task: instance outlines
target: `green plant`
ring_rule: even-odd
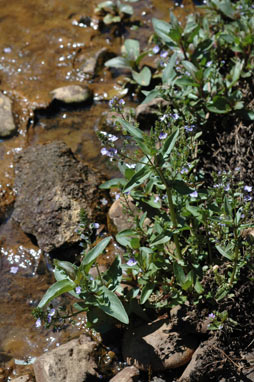
[[[129,17],[133,14],[133,7],[129,4],[125,4],[128,3],[133,3],[139,1],[137,0],[122,0],[125,2],[121,2],[118,0],[108,0],[100,3],[98,5],[95,9],[95,13],[103,16],[103,23],[107,25],[112,24],[118,24],[122,22],[123,22],[124,18]]]
[[[212,174],[213,184],[206,187],[204,175],[198,167],[202,134],[201,126],[205,126],[210,115],[245,112],[249,119],[253,116],[244,103],[243,81],[249,78],[253,65],[252,47],[253,9],[248,9],[249,2],[242,0],[234,4],[228,1],[212,1],[207,4],[207,17],[190,16],[184,30],[172,14],[170,24],[154,19],[155,32],[162,41],[162,46],[172,49],[172,54],[161,76],[163,85],[146,94],[147,100],[159,95],[170,100],[168,106],[148,132],[144,132],[124,110],[125,101],[114,98],[109,105],[120,115],[115,122],[124,143],[120,148],[115,144],[119,137],[105,132],[100,134],[104,146],[100,152],[116,162],[123,177],[110,180],[102,185],[104,189],[117,188],[122,197],[125,211],[131,217],[133,224],[132,228],[118,233],[115,238],[124,249],[124,263],[118,256],[107,272],[101,273],[96,263],[96,257],[105,250],[111,238],[105,238],[91,250],[84,252],[80,267],[67,262],[55,261],[55,275],[57,282],[48,291],[39,304],[41,309],[54,298],[65,292],[69,292],[81,301],[74,305],[77,313],[86,311],[90,322],[95,323],[100,311],[127,324],[129,316],[134,313],[146,319],[149,308],[158,311],[189,300],[195,303],[204,298],[217,302],[228,296],[232,295],[242,267],[250,262],[253,254],[250,243],[245,239],[244,230],[252,225],[249,211],[252,198],[252,187],[243,183],[237,183],[231,173]],[[137,72],[142,58],[138,42],[134,40],[125,40],[126,55],[108,61],[107,66],[122,67]],[[218,329],[222,322],[231,322],[228,312],[217,313],[214,328]],[[216,287],[207,293],[204,288],[204,277],[211,275]],[[93,265],[97,270],[97,277],[91,280],[90,272]],[[135,215],[129,205],[130,199],[138,211]],[[226,60],[222,66],[219,54]],[[243,20],[238,19],[239,13],[243,12]],[[237,37],[236,31],[240,31],[241,38]]]
[[[129,81],[135,84],[145,87],[149,85],[151,80],[152,74],[150,68],[147,66],[141,67],[141,61],[150,51],[140,52],[140,46],[139,41],[131,39],[126,39],[122,51],[122,55],[108,60],[105,64],[106,67],[119,68],[126,69],[130,71],[133,79]]]
[[[245,98],[244,84],[251,78],[254,65],[254,22],[254,9],[250,1],[242,0],[234,4],[229,0],[208,0],[204,8],[205,16],[196,14],[188,16],[185,26],[181,25],[172,12],[170,23],[157,19],[153,19],[156,41],[166,49],[170,50],[171,54],[167,64],[163,71],[159,68],[162,84],[150,92],[146,92],[146,102],[157,96],[161,96],[174,103],[174,107],[184,116],[187,109],[199,117],[199,123],[206,123],[210,113],[214,114],[239,113],[248,119],[253,119],[253,113],[248,107],[249,100]]]

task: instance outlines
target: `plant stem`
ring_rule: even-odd
[[[149,157],[148,159],[152,166],[155,170],[159,176],[164,185],[165,185],[168,199],[168,203],[170,212],[171,219],[173,224],[173,229],[177,229],[177,219],[175,211],[174,204],[172,198],[172,193],[170,188],[160,168],[155,166],[151,161]],[[178,234],[174,233],[173,234],[173,238],[176,248],[176,256],[179,261],[183,258],[182,255],[180,246],[179,241]]]
[[[234,259],[233,270],[230,279],[230,285],[231,287],[234,281],[237,268],[238,261],[239,255],[239,248],[237,244],[237,229],[238,228],[234,227],[234,237],[236,244],[235,243],[234,255]]]

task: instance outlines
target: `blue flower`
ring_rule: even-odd
[[[157,45],[155,45],[152,50],[154,54],[158,54],[160,50],[160,47]]]
[[[37,329],[38,328],[41,327],[41,320],[39,317],[36,321],[35,325]]]
[[[134,259],[136,258],[130,258],[127,263],[128,266],[135,266],[137,263],[138,262]]]
[[[244,191],[251,192],[252,190],[252,186],[249,186],[245,185],[244,187]]]
[[[211,313],[207,316],[211,319],[214,319],[216,317],[214,313]]]
[[[184,129],[188,132],[192,132],[193,130],[193,125],[190,126],[186,125],[185,124]]]
[[[168,52],[167,51],[163,51],[160,53],[160,57],[165,58],[168,56]]]
[[[75,292],[78,294],[82,293],[81,292],[81,287],[79,286],[75,288]]]
[[[189,194],[189,195],[194,198],[197,198],[198,197],[198,193],[199,192],[195,191]]]
[[[16,274],[18,272],[19,268],[19,267],[12,266],[10,269],[10,273]]]
[[[159,139],[162,140],[166,138],[168,134],[165,132],[161,132],[159,135]]]

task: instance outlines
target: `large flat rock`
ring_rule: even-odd
[[[92,218],[93,211],[98,204],[98,201],[101,196],[98,187],[102,180],[99,175],[87,166],[80,163],[74,156],[70,149],[62,142],[54,142],[49,144],[43,145],[32,146],[19,153],[15,162],[15,182],[14,186],[17,193],[13,214],[13,218],[19,223],[24,232],[35,236],[39,247],[45,251],[49,252],[60,247],[75,244],[79,239],[76,230],[79,223],[80,209],[83,208],[89,218]]]

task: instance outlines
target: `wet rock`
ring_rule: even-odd
[[[168,320],[162,319],[133,329],[129,329],[124,335],[122,351],[124,359],[126,360],[128,364],[132,364],[143,371],[150,367],[155,371],[178,368],[188,363],[190,360],[198,344],[197,338],[193,335],[183,335],[172,331],[172,325]]]
[[[137,378],[134,377],[137,377],[139,375],[139,371],[136,367],[132,366],[128,367],[126,367],[118,373],[112,378],[111,378],[109,382],[133,382],[137,381]]]
[[[79,339],[75,339],[49,352],[44,354],[38,358],[33,365],[35,374],[36,382],[83,382],[88,379],[85,378],[99,376],[95,370],[96,366],[93,356],[97,343],[91,340],[89,336],[82,335]]]
[[[99,203],[100,198],[104,196],[97,188],[102,183],[102,179],[98,174],[79,162],[74,156],[70,149],[62,142],[54,142],[49,144],[43,145],[31,146],[16,156],[15,163],[15,187],[17,195],[14,207],[13,218],[18,222],[25,233],[31,234],[36,237],[39,247],[45,251],[49,252],[62,246],[70,245],[79,241],[79,237],[76,233],[76,229],[79,223],[79,219],[80,209],[83,208],[90,219],[93,217],[93,211]]]
[[[116,56],[115,55],[115,54],[106,48],[104,47],[97,52],[94,57],[90,57],[86,59],[85,60],[82,64],[80,68],[80,70],[87,74],[88,74],[93,77],[99,74],[99,73],[103,68],[106,61]]]
[[[142,127],[147,129],[154,124],[154,122],[158,119],[158,115],[161,109],[163,108],[165,109],[169,104],[170,103],[162,98],[156,98],[147,103],[141,104],[136,108],[136,118]]]
[[[12,382],[34,382],[35,380],[32,376],[28,375],[24,375],[17,378],[13,379],[12,378]]]
[[[16,126],[15,126],[13,117],[12,112],[11,102],[8,97],[7,97],[1,93],[0,94],[0,138],[4,138],[8,137],[12,135],[16,132]]]
[[[55,89],[51,92],[52,96],[52,98],[61,101],[65,103],[79,103],[84,102],[91,99],[92,95],[92,91],[86,86],[87,87],[82,87],[78,85],[70,85],[68,86],[62,87]]]

